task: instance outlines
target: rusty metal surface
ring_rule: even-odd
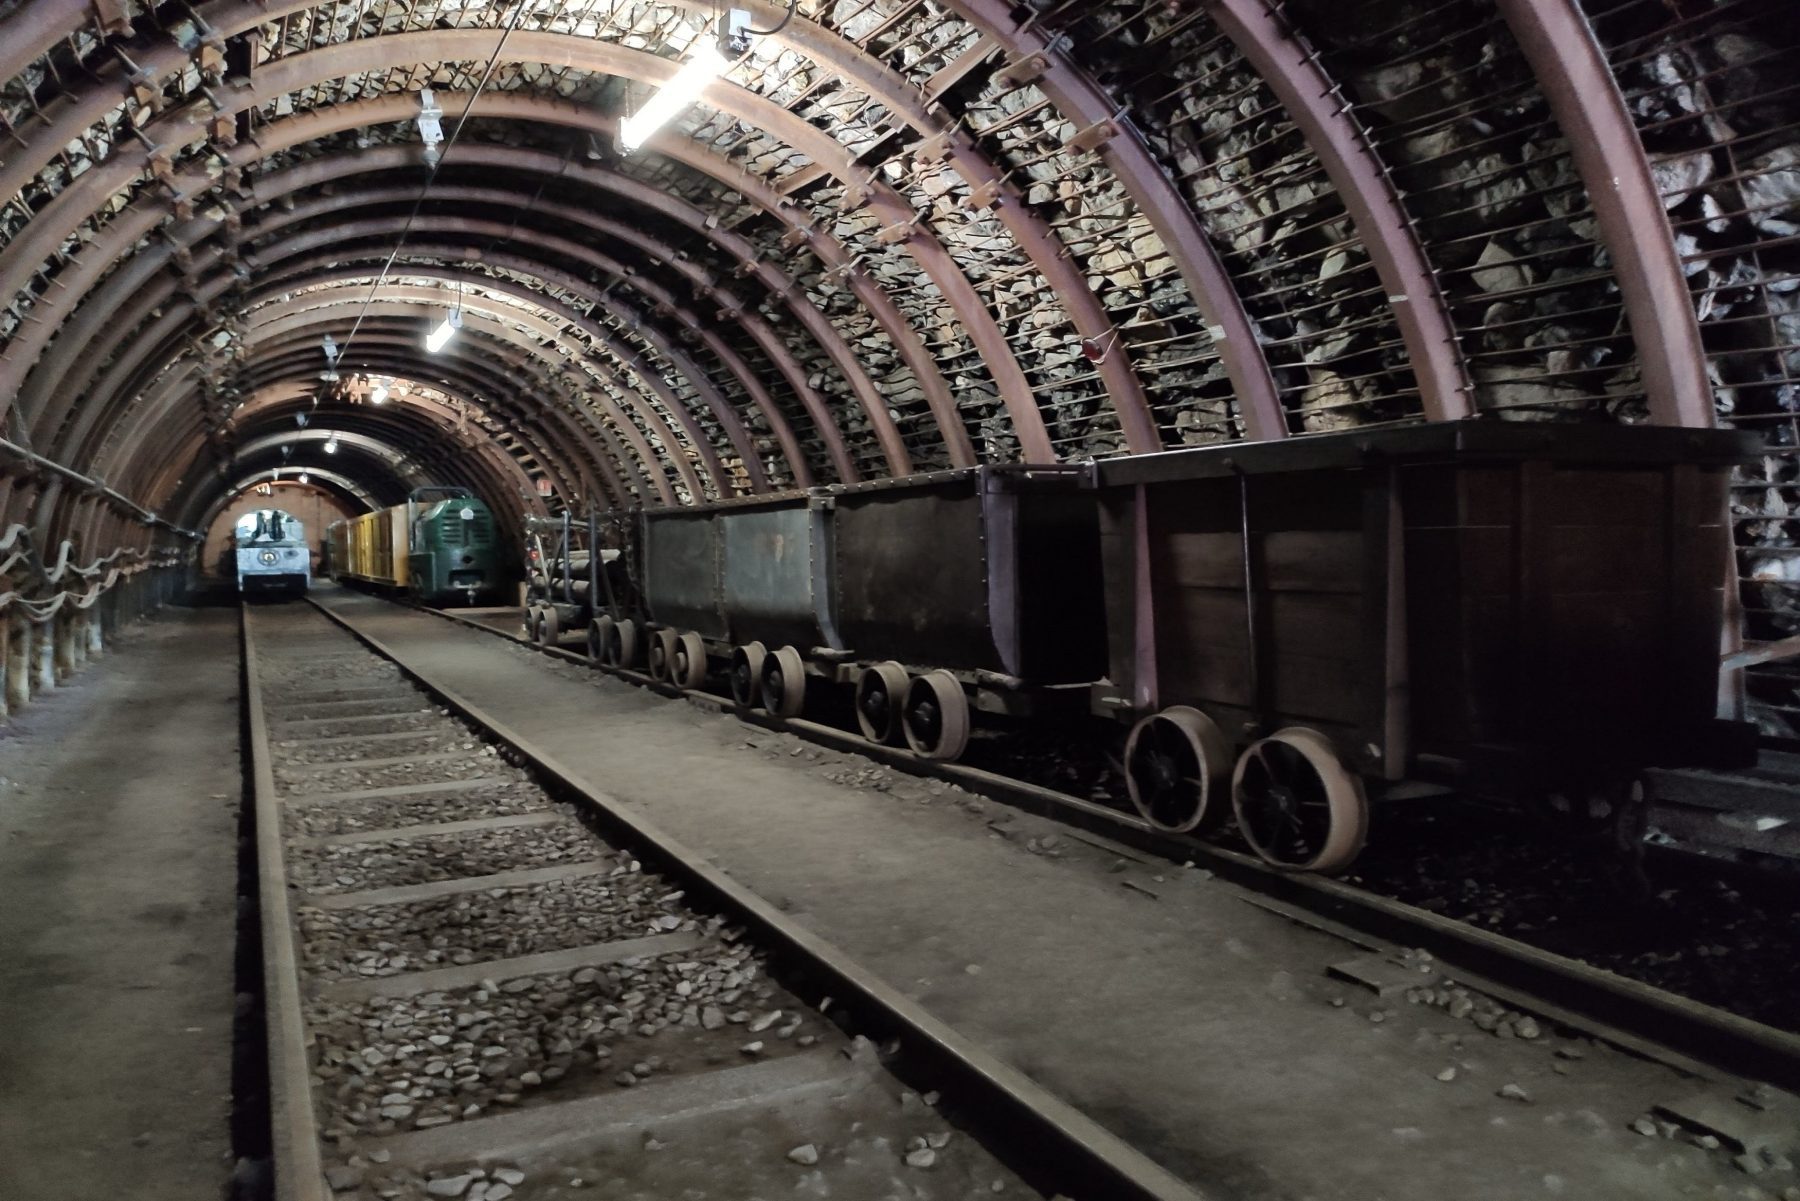
[[[724,639],[732,636],[720,604],[721,541],[715,514],[706,510],[687,515],[673,510],[643,514],[639,547],[645,594],[650,601],[650,616],[655,622],[684,631],[694,631],[707,638]]]
[[[721,559],[720,600],[733,640],[741,645],[760,640],[770,650],[789,644],[807,652],[816,647],[843,649],[833,621],[829,573],[832,566],[832,513],[826,504],[801,495],[766,506],[718,511],[716,517]]]

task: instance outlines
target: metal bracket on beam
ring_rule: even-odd
[[[990,211],[999,204],[1004,194],[1004,188],[1000,180],[990,180],[973,187],[963,201],[964,207],[972,211]]]
[[[1094,123],[1071,136],[1065,144],[1068,148],[1082,152],[1092,152],[1119,135],[1120,131],[1117,117]]]
[[[129,33],[131,25],[130,13],[126,0],[90,0],[90,5],[96,25],[103,34],[110,35]]]
[[[1043,77],[1049,65],[1046,55],[1040,51],[1013,60],[1005,67],[996,72],[993,78],[995,83],[1006,88],[1016,88],[1028,85]]]
[[[877,241],[885,245],[893,245],[905,243],[913,237],[917,230],[917,218],[912,221],[903,222],[882,228],[876,232],[875,237]]]
[[[853,183],[847,183],[844,188],[842,199],[842,210],[847,211],[859,210],[869,204],[873,195],[872,189],[865,184]]]
[[[952,131],[946,130],[925,139],[914,148],[913,156],[917,162],[930,164],[941,163],[949,157],[952,146]]]

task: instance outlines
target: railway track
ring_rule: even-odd
[[[874,744],[848,731],[804,719],[780,719],[741,708],[727,696],[707,690],[682,690],[635,671],[596,665],[578,650],[534,644],[523,632],[448,610],[426,610],[430,614],[513,641],[555,658],[603,671],[666,696],[681,696],[731,712],[750,723],[788,732],[834,749],[859,754],[906,773],[941,780],[1099,836],[1123,851],[1176,863],[1195,863],[1255,892],[1270,907],[1296,921],[1324,928],[1380,953],[1398,947],[1427,952],[1464,983],[1503,1004],[1574,1026],[1630,1051],[1689,1070],[1723,1072],[1800,1091],[1800,1036],[1550,951],[1328,877],[1279,872],[1251,856],[1196,839],[1159,832],[1129,812],[965,764],[928,759],[901,748]]]
[[[249,752],[254,778],[277,1188],[282,1201],[344,1198],[750,1197],[803,1190],[857,1197],[1045,1196],[1192,1199],[1187,1186],[951,1031],[658,832],[627,820],[544,762],[526,763],[503,729],[480,729],[443,708],[402,671],[310,607],[246,608],[242,627]]]

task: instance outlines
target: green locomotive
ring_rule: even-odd
[[[490,510],[467,489],[458,487],[416,488],[409,503],[412,515],[408,555],[409,586],[414,596],[427,605],[446,605],[459,601],[471,605],[497,594],[500,583],[494,523]]]
[[[408,593],[425,605],[473,604],[499,596],[503,582],[497,549],[495,525],[490,509],[467,489],[450,485],[415,488],[406,503],[333,524],[328,534],[332,575],[341,581],[354,581]]]

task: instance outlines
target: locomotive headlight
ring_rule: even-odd
[[[475,518],[475,512],[472,508],[466,507],[460,511],[461,520],[470,521]]]

